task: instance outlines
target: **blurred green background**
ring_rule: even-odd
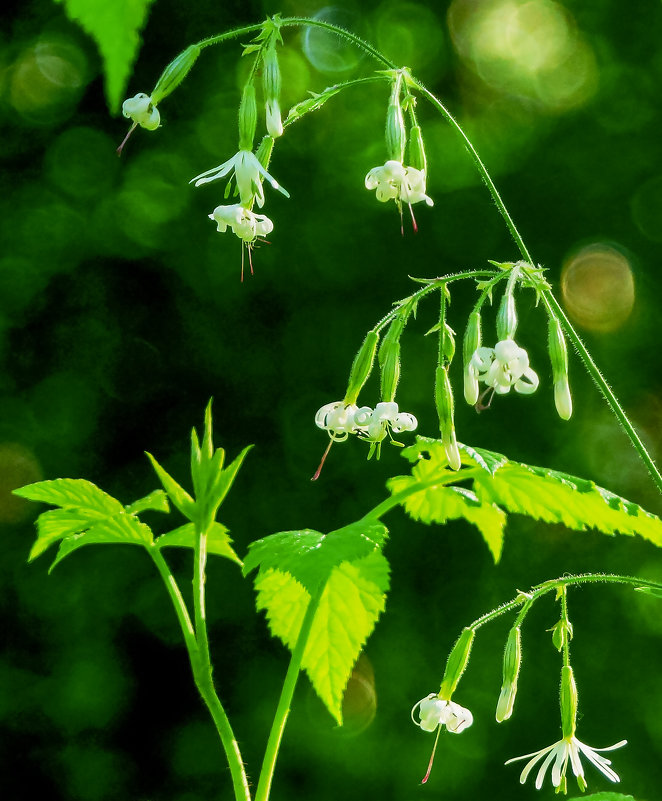
[[[362,187],[366,172],[386,159],[382,140],[387,86],[355,88],[291,129],[276,148],[271,171],[292,195],[288,200],[266,188],[274,232],[254,253],[255,276],[239,283],[240,245],[231,234],[219,235],[206,215],[223,200],[221,184],[192,189],[189,178],[227,159],[236,149],[235,113],[243,71],[237,43],[205,51],[189,78],[161,107],[163,127],[153,134],[138,130],[119,160],[114,152],[128,126],[105,109],[99,59],[93,43],[49,1],[6,4],[0,40],[0,116],[2,123],[0,222],[0,496],[3,650],[0,660],[0,750],[6,799],[181,801],[230,799],[231,787],[211,724],[194,692],[173,612],[154,569],[138,548],[85,548],[48,576],[48,556],[26,565],[37,508],[7,494],[11,488],[42,478],[86,476],[127,503],[157,486],[142,452],[149,449],[179,478],[185,478],[188,434],[212,395],[218,436],[230,455],[256,443],[221,515],[242,555],[250,541],[275,531],[308,527],[327,531],[357,518],[383,498],[386,478],[407,469],[395,448],[385,447],[381,462],[365,462],[367,448],[355,440],[333,448],[320,481],[309,481],[328,440],[312,423],[317,408],[342,396],[351,360],[367,329],[414,287],[407,276],[433,276],[518,255],[456,135],[426,105],[418,104],[430,161],[428,190],[436,206],[417,208],[418,235]],[[164,65],[191,42],[268,14],[319,15],[367,37],[438,93],[464,126],[490,169],[519,228],[654,455],[660,448],[659,296],[662,285],[661,4],[538,0],[454,0],[450,2],[199,2],[155,2],[128,95],[151,90]],[[300,682],[279,765],[272,799],[413,801],[549,798],[553,789],[518,785],[519,767],[502,765],[506,759],[550,744],[559,737],[558,694],[559,660],[547,631],[558,617],[551,599],[533,610],[524,630],[524,664],[515,716],[499,727],[494,720],[508,620],[481,631],[456,700],[472,709],[476,722],[462,737],[443,737],[430,783],[420,786],[433,741],[409,722],[410,707],[438,686],[446,656],[462,626],[531,584],[572,571],[615,571],[662,579],[662,561],[651,544],[511,520],[501,564],[495,568],[483,543],[467,524],[430,529],[390,513],[392,586],[387,609],[350,680],[346,728],[337,729],[304,680]],[[623,791],[645,801],[662,800],[661,602],[615,588],[590,588],[569,594],[575,634],[572,650],[580,695],[579,737],[597,747],[627,738],[630,745],[612,755]],[[481,416],[458,402],[458,438],[519,459],[586,476],[660,514],[662,503],[642,466],[576,360],[571,364],[576,416],[565,424],[554,413],[544,314],[522,297],[519,336],[542,380],[536,396],[501,398]],[[252,610],[253,591],[230,563],[209,565],[209,614],[217,681],[254,780],[288,656]],[[285,108],[315,89],[370,71],[374,65],[326,34],[287,31],[283,63]],[[433,377],[437,344],[423,335],[435,321],[433,301],[405,333],[399,406],[418,415],[420,433],[434,436]],[[454,292],[450,323],[461,334],[473,293],[470,287]],[[190,563],[185,553],[170,557],[186,586]],[[589,789],[608,789],[606,780],[588,767]],[[361,400],[374,405],[378,386],[370,384]],[[453,374],[461,396],[459,359]]]

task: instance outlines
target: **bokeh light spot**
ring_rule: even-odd
[[[2,442],[0,446],[0,523],[12,524],[33,516],[34,510],[29,502],[10,493],[15,489],[40,480],[42,476],[41,466],[33,452],[21,444],[12,442]]]
[[[44,38],[23,51],[13,64],[9,94],[10,103],[18,114],[34,123],[49,124],[60,119],[64,110],[72,106],[86,82],[88,70],[87,60],[83,52],[74,42],[64,38]]]
[[[597,83],[597,69],[593,52],[580,35],[569,12],[553,0],[493,0],[478,4],[469,0],[454,0],[448,12],[449,25],[455,47],[465,62],[489,85],[508,94],[534,99],[551,111],[564,110],[584,103],[594,93]]]
[[[562,272],[561,285],[563,298],[570,317],[581,326],[592,331],[603,333],[615,331],[625,323],[633,308],[635,297],[634,279],[629,261],[619,250],[605,244],[598,243],[583,248],[566,259]]]
[[[358,734],[366,729],[371,724],[375,717],[377,704],[374,673],[372,665],[365,654],[361,654],[352,671],[345,690],[342,703],[343,725],[339,731],[345,736]]]
[[[359,63],[362,55],[356,46],[333,33],[324,29],[310,26],[306,28],[303,34],[303,50],[310,63],[320,72],[330,74],[343,74],[351,72]],[[356,32],[357,14],[346,8],[327,6],[314,15],[313,19],[334,24]]]
[[[399,64],[403,64],[415,70],[420,69],[435,59],[435,70],[438,77],[440,70],[439,57],[443,47],[443,34],[438,17],[431,10],[417,3],[404,2],[406,3],[387,3],[378,10],[376,25],[377,45],[390,59]]]
[[[52,183],[66,193],[79,198],[90,198],[109,191],[115,174],[120,163],[115,154],[116,145],[110,137],[95,129],[84,127],[68,129],[57,138],[47,153],[46,160],[48,174]]]

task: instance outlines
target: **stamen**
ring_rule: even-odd
[[[437,734],[435,740],[428,767],[425,775],[422,780],[421,784],[425,784],[427,782],[431,772],[438,742],[439,738],[442,728],[441,724],[437,730]]]
[[[494,387],[487,387],[481,394],[478,399],[475,405],[475,408],[478,414],[479,413],[490,408],[491,403],[494,396],[495,391]],[[485,404],[483,404],[483,399],[491,392],[488,402]]]
[[[134,122],[120,145],[116,150],[118,157],[121,156],[122,151],[129,138],[139,123]]]
[[[323,455],[320,463],[314,475],[312,476],[311,481],[316,481],[319,477],[324,464],[331,447],[334,441],[335,440],[331,438],[327,447]]]

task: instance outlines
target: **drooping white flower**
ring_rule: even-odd
[[[122,112],[124,117],[133,121],[134,125],[138,125],[150,131],[156,130],[160,125],[160,113],[150,97],[144,93],[138,93],[133,97],[125,100],[122,106]]]
[[[328,431],[330,438],[335,441],[345,441],[350,433],[354,433],[357,429],[354,419],[355,413],[359,411],[358,407],[354,404],[346,404],[342,401],[337,401],[326,404],[319,409],[315,416],[315,424],[322,429]]]
[[[397,433],[404,431],[414,431],[417,426],[417,420],[414,415],[404,412],[399,412],[397,402],[379,402],[369,416],[365,415],[363,423],[359,428],[358,433],[365,439],[373,443],[381,443],[390,431]],[[370,408],[363,407],[362,412]]]
[[[473,724],[473,716],[469,710],[454,702],[440,699],[436,694],[432,693],[416,703],[411,712],[412,721],[424,731],[433,733],[437,728],[445,726],[450,733],[459,733]],[[413,716],[418,708],[419,721]]]
[[[553,786],[557,788],[557,792],[566,792],[566,773],[569,762],[579,787],[583,792],[587,786],[580,758],[581,754],[590,762],[607,778],[614,783],[620,781],[619,777],[611,767],[611,761],[602,756],[597,752],[610,751],[626,745],[627,741],[623,740],[610,747],[602,748],[593,748],[579,741],[575,736],[571,735],[539,751],[508,760],[505,765],[520,760],[529,759],[520,776],[520,783],[523,785],[536,764],[541,763],[536,777],[535,784],[536,790],[541,788],[547,772],[551,765],[551,778]]]
[[[262,165],[257,157],[249,150],[239,150],[234,156],[222,164],[195,177],[189,183],[195,182],[196,187],[227,176],[234,176],[239,193],[240,204],[248,208],[255,200],[260,208],[264,205],[264,193],[262,185],[262,179],[266,179],[274,189],[289,197],[289,193],[272,177]]]
[[[386,202],[392,199],[398,204],[405,203],[410,205],[424,200],[428,206],[432,206],[434,201],[425,194],[425,185],[426,179],[425,172],[411,167],[405,167],[401,162],[394,160],[389,160],[384,165],[376,167],[370,170],[365,179],[365,185],[368,190],[376,190],[376,197],[381,202]]]
[[[520,394],[531,394],[536,390],[539,384],[539,378],[530,366],[527,352],[516,344],[513,339],[506,339],[497,343],[495,348],[481,347],[476,350],[471,359],[468,368],[477,379],[493,389],[498,394],[507,394],[512,387]]]
[[[209,217],[217,223],[217,231],[225,232],[229,226],[235,235],[249,245],[254,242],[257,237],[269,234],[273,229],[273,222],[265,215],[255,213],[239,204],[217,206]]]

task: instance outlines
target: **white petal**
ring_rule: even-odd
[[[216,167],[202,173],[192,179],[189,183],[195,183],[195,187],[226,176],[234,167],[236,158],[238,154],[235,155],[222,164]]]
[[[518,393],[527,395],[535,392],[539,385],[539,380],[538,376],[532,368],[527,368],[522,375],[522,378],[515,382],[514,387]]]

